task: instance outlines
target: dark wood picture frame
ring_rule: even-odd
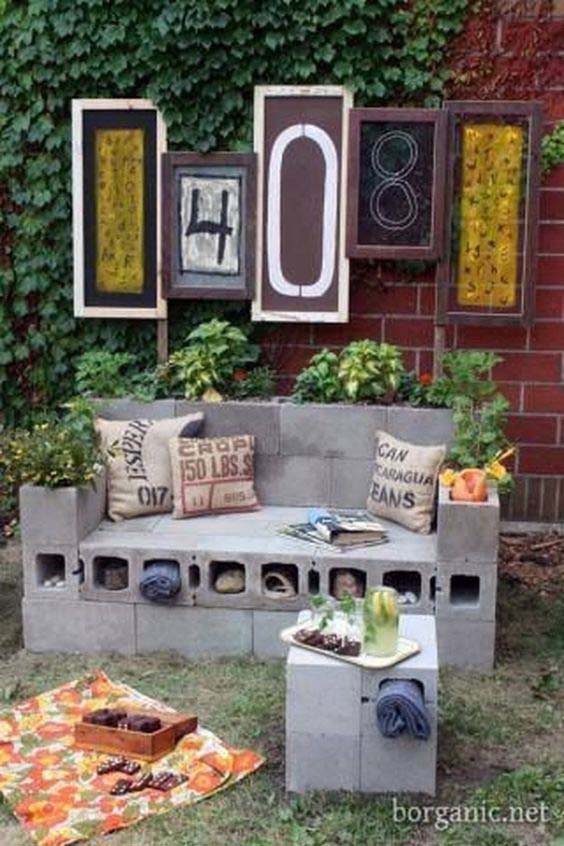
[[[443,110],[410,108],[354,108],[349,111],[349,157],[347,199],[346,255],[352,258],[415,259],[431,260],[439,258],[442,252],[444,228],[444,204],[447,115]],[[429,239],[426,245],[415,243],[361,243],[359,236],[359,221],[362,127],[365,123],[384,124],[432,124],[434,128],[432,174],[430,182],[431,195],[430,202]]]
[[[162,192],[163,202],[162,225],[163,261],[163,284],[164,296],[168,299],[251,299],[254,291],[256,236],[256,157],[254,153],[225,152],[202,154],[192,152],[173,152],[162,155]],[[236,273],[189,271],[181,267],[181,252],[179,226],[180,216],[179,180],[181,176],[192,176],[210,179],[221,177],[239,180],[239,192],[238,269]]]
[[[445,246],[444,255],[437,269],[437,318],[439,325],[454,323],[474,325],[530,325],[534,316],[534,282],[536,278],[541,170],[542,106],[538,101],[446,101],[444,105],[448,115],[448,149],[445,226]],[[505,120],[517,117],[528,124],[526,183],[521,199],[526,212],[519,224],[524,233],[520,241],[523,253],[520,257],[519,307],[512,311],[500,309],[486,312],[462,306],[455,310],[451,307],[450,298],[456,265],[453,256],[453,224],[455,216],[457,181],[456,165],[459,119],[466,115],[478,118]]]
[[[92,99],[72,99],[73,239],[74,313],[77,317],[108,318],[165,319],[167,314],[166,300],[162,296],[160,226],[160,177],[161,155],[166,149],[166,125],[161,114],[149,99],[115,99],[96,98]],[[141,231],[137,244],[141,243],[142,270],[139,275],[121,255],[121,268],[133,280],[142,279],[138,291],[128,292],[115,289],[104,290],[100,283],[98,264],[99,256],[106,254],[98,236],[99,216],[98,193],[104,181],[100,174],[96,143],[97,133],[119,132],[124,130],[143,132],[142,192]],[[125,172],[114,163],[114,176],[123,183],[113,197],[123,197],[128,189],[124,188]],[[115,239],[118,247],[123,247],[123,236]],[[105,229],[115,231],[115,220]]]
[[[345,254],[346,195],[348,154],[347,114],[353,103],[353,94],[342,85],[269,85],[254,87],[254,149],[257,154],[258,189],[256,290],[252,308],[252,321],[311,323],[347,323],[349,318],[349,262]]]

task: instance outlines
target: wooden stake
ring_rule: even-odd
[[[162,364],[168,360],[168,320],[166,318],[157,320],[157,363]]]
[[[445,351],[446,335],[446,330],[445,326],[435,325],[434,330],[433,357],[433,379],[435,380],[439,378],[443,375],[443,356]]]
[[[446,327],[435,322],[434,330],[433,351],[433,380],[440,378],[443,374],[443,358],[445,350],[446,340]],[[438,305],[440,292],[438,287],[440,274],[439,271],[440,259],[435,265],[434,280],[435,284],[437,308],[436,307],[435,321],[438,321]]]

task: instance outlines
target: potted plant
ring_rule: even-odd
[[[9,486],[20,491],[20,518],[26,543],[57,544],[76,544],[99,523],[103,516],[105,497],[104,459],[93,425],[93,411],[88,401],[78,399],[69,404],[63,417],[59,419],[53,418],[37,424],[29,430],[7,430],[0,434],[0,471]]]

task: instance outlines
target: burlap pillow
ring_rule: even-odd
[[[107,488],[109,517],[115,521],[137,516],[172,511],[172,482],[168,441],[175,436],[184,436],[192,438],[197,435],[202,425],[204,416],[201,412],[182,417],[158,420],[140,419],[126,421],[97,419],[96,427],[101,437],[102,446],[108,454]]]
[[[254,459],[255,439],[253,435],[237,435],[206,439],[192,439],[172,438],[169,444],[172,470],[174,507],[173,518],[191,517],[211,513],[222,513],[254,510],[260,507],[254,490]]]
[[[440,468],[446,453],[446,445],[428,446],[420,446],[400,440],[382,431],[377,431],[376,436],[375,465],[367,503],[368,510],[374,514],[401,524],[412,530],[422,533],[430,533],[434,513],[436,484]]]

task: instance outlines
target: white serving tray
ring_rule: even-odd
[[[383,669],[394,665],[420,652],[421,648],[418,642],[400,636],[398,640],[398,651],[392,656],[379,657],[363,654],[356,656],[341,655],[303,643],[295,639],[294,635],[300,630],[306,628],[308,624],[300,623],[287,628],[281,631],[279,636],[284,643],[317,653],[327,658],[332,658],[359,666],[368,669]]]

